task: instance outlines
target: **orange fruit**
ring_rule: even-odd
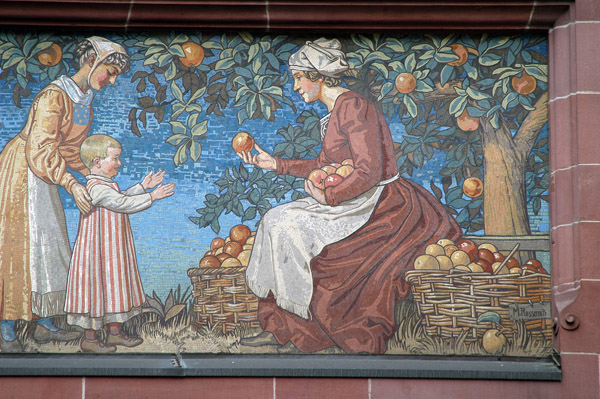
[[[215,256],[213,256],[209,255],[202,258],[199,264],[199,267],[202,268],[216,267],[220,267],[221,263],[221,261]]]
[[[478,129],[479,127],[479,118],[470,116],[467,111],[466,108],[461,115],[457,118],[457,121],[458,127],[464,131],[474,131]]]
[[[254,146],[254,139],[249,133],[245,132],[240,132],[236,134],[232,140],[232,147],[235,153],[239,153],[243,151],[250,152]]]
[[[346,159],[342,161],[342,165],[349,165],[353,167],[354,167],[354,164],[353,159],[349,159],[351,158],[347,159]]]
[[[466,63],[468,58],[468,52],[466,48],[462,45],[460,44],[451,44],[450,46],[454,54],[458,56],[459,58],[458,60],[452,61],[448,63],[448,65],[453,66],[460,66]]]
[[[182,45],[185,57],[179,57],[179,58],[183,65],[190,67],[195,67],[201,64],[204,58],[204,49],[198,44],[194,42],[187,42]]]
[[[336,169],[334,166],[330,165],[326,165],[320,168],[328,174],[326,175],[329,175],[335,173]]]
[[[337,169],[335,173],[345,178],[346,177],[351,174],[354,170],[354,169],[352,166],[348,165],[343,165]]]
[[[230,230],[230,234],[229,236],[231,240],[231,241],[240,243],[243,246],[246,242],[247,239],[251,236],[251,232],[249,227],[245,225],[241,224],[235,226]]]
[[[240,261],[237,258],[231,257],[223,261],[221,267],[238,267],[242,266]]]
[[[463,184],[463,191],[468,197],[473,198],[479,197],[483,191],[483,185],[482,181],[478,178],[474,177],[466,178]]]
[[[218,237],[214,239],[213,240],[211,243],[211,250],[215,250],[225,245],[225,240],[221,238]]]
[[[37,54],[37,58],[41,64],[48,66],[53,66],[58,64],[62,57],[62,49],[58,44],[54,43],[47,49],[41,51]]]
[[[411,93],[416,87],[417,83],[416,79],[413,74],[405,72],[407,73],[402,73],[397,76],[395,80],[395,86],[397,90],[401,93],[406,94]]]
[[[232,257],[236,257],[242,252],[243,248],[242,244],[236,241],[231,241],[225,245],[223,251],[228,254]]]
[[[530,75],[524,70],[521,77],[513,76],[511,80],[511,84],[514,90],[518,93],[522,95],[527,95],[531,93],[536,89],[537,85],[537,81],[534,77]]]

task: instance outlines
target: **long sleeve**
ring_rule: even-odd
[[[379,121],[379,116],[375,107],[365,99],[361,97],[351,97],[343,100],[339,106],[336,120],[339,124],[337,127],[340,133],[346,138],[351,156],[354,162],[355,170],[338,185],[334,187],[328,187],[325,191],[327,203],[331,205],[336,205],[342,202],[353,198],[365,192],[382,180],[383,166],[383,142],[382,131]]]
[[[115,212],[130,214],[144,210],[152,206],[152,202],[151,197],[149,193],[144,193],[133,195],[129,195],[117,191],[109,186],[102,184],[98,184],[89,189],[89,193],[92,198],[92,204],[93,206],[105,208]],[[128,191],[134,189],[137,185],[127,190]]]
[[[29,117],[26,148],[26,156],[29,167],[35,175],[50,184],[62,185],[70,194],[72,185],[78,181],[67,170],[67,163],[59,149],[62,140],[61,133],[61,125],[67,106],[63,93],[57,89],[45,89],[34,101]],[[77,150],[77,158],[80,152]]]

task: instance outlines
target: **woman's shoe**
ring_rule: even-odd
[[[23,352],[23,347],[19,340],[17,339],[16,339],[12,341],[6,341],[0,334],[0,349],[2,353],[14,353]]]
[[[80,345],[81,350],[85,353],[113,353],[117,350],[116,346],[110,345],[105,345],[99,340],[90,340],[83,338]]]
[[[274,345],[279,346],[280,344],[276,339],[272,333],[268,331],[265,331],[256,336],[244,338],[240,340],[240,344],[247,346],[256,347]]]
[[[278,354],[298,354],[303,353],[290,341],[289,340],[286,344],[277,349]]]

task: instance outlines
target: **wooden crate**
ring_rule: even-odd
[[[259,327],[258,318],[258,298],[248,289],[245,279],[246,267],[217,267],[215,268],[193,268],[188,270],[188,276],[190,277],[193,288],[193,309],[197,315],[196,328],[201,328],[205,326],[210,328],[215,327],[225,333],[232,331],[241,326],[254,327]]]

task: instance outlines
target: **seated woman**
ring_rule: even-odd
[[[397,302],[407,294],[408,288],[403,276],[426,245],[442,238],[457,239],[462,234],[459,226],[434,197],[419,185],[399,177],[391,133],[383,114],[364,97],[341,86],[341,77],[349,67],[339,41],[320,39],[306,44],[289,58],[289,68],[294,80],[294,88],[307,103],[321,101],[330,112],[321,121],[322,149],[317,159],[297,160],[275,158],[256,145],[257,154],[243,153],[238,154],[246,163],[285,174],[306,178],[312,170],[331,163],[351,159],[356,169],[336,186],[319,189],[307,178],[305,187],[308,197],[275,207],[266,213],[259,226],[246,276],[248,285],[260,299],[258,317],[264,332],[255,337],[245,338],[240,343],[251,346],[282,345],[278,350],[283,353],[318,351],[335,345],[349,353],[384,353],[387,341],[395,332],[394,309]]]

